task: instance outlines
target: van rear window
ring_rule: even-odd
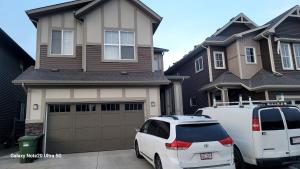
[[[262,129],[263,131],[280,130],[284,130],[284,124],[279,109],[275,108],[271,109],[265,109],[260,111],[261,123]]]
[[[281,108],[282,112],[283,112],[287,123],[288,129],[300,129],[300,113],[299,109],[295,108]]]
[[[221,125],[217,123],[207,123],[203,124],[187,124],[177,125],[176,128],[176,140],[191,142],[200,142],[217,141],[221,140],[227,137],[228,137],[228,135]]]

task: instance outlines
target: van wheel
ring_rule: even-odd
[[[142,157],[139,150],[138,142],[136,140],[135,143],[135,153],[137,158],[139,159],[143,158]]]
[[[163,169],[161,161],[159,156],[157,154],[155,157],[155,162],[154,160],[155,165],[155,169]]]
[[[237,169],[245,169],[247,168],[245,163],[244,162],[242,155],[237,147],[234,147],[234,161]]]

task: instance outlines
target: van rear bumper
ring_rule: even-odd
[[[277,158],[261,159],[257,159],[256,162],[257,160],[257,165],[260,166],[275,166],[284,165],[288,164],[299,163],[300,159],[300,156],[292,156],[294,157],[289,157]]]

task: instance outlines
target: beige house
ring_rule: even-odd
[[[182,100],[166,96],[165,92],[166,88],[177,96],[181,96],[180,77],[168,79],[163,73],[163,53],[168,50],[153,47],[153,35],[162,19],[158,14],[138,0],[79,0],[30,10],[26,13],[37,29],[37,43],[36,62],[35,66],[28,69],[13,82],[18,85],[22,85],[27,91],[26,134],[44,134],[44,152],[63,153],[122,149],[131,149],[135,133],[135,128],[139,127],[149,117],[165,114],[168,106],[168,113],[182,114]],[[161,101],[166,98],[172,101]]]

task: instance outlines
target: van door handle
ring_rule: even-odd
[[[262,135],[267,135],[267,132],[262,132]]]

